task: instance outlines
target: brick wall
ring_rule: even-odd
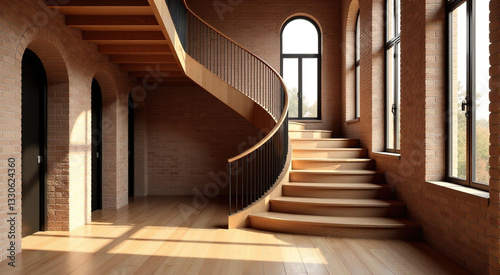
[[[362,146],[367,148],[371,151],[381,151],[384,147],[383,141],[384,129],[384,73],[385,69],[384,64],[384,31],[385,1],[367,1],[359,0],[357,5],[354,1],[344,1],[342,11],[343,15],[341,20],[346,20],[344,24],[346,28],[343,32],[342,36],[345,41],[348,42],[354,29],[356,15],[357,11],[352,7],[359,6],[360,16],[360,73],[361,77],[360,88],[360,100],[361,108],[359,121],[347,123],[353,116],[351,110],[354,103],[350,101],[354,93],[354,74],[349,74],[349,67],[345,68],[346,72],[343,75],[345,83],[345,87],[341,87],[345,96],[345,103],[350,105],[342,107],[346,109],[343,113],[341,131],[345,137],[360,138]],[[351,56],[349,47],[355,43],[346,43],[345,48],[346,56],[342,57],[348,67]]]
[[[295,0],[285,0],[267,1],[263,0],[241,1],[219,1],[187,0],[188,6],[198,15],[218,30],[266,61],[274,68],[280,71],[280,32],[285,21],[295,15],[305,15],[315,19],[321,29],[323,41],[322,48],[322,120],[318,122],[309,122],[309,129],[340,129],[341,110],[340,91],[340,70],[342,46],[340,39],[340,1],[311,0],[307,1]],[[337,130],[335,135],[340,134]]]
[[[385,171],[388,182],[395,187],[397,196],[407,203],[409,216],[423,225],[423,236],[425,241],[460,264],[477,274],[497,274],[499,266],[499,194],[498,165],[499,125],[498,89],[499,60],[499,23],[498,0],[491,1],[491,23],[492,39],[491,102],[490,109],[492,113],[490,121],[492,137],[491,157],[492,177],[491,181],[490,206],[487,199],[455,191],[428,183],[433,180],[445,180],[445,87],[446,45],[444,0],[428,0],[424,1],[402,1],[401,72],[401,158],[375,155],[378,170]],[[361,120],[356,123],[344,123],[342,128],[346,136],[361,138],[362,144],[372,151],[381,151],[383,147],[383,117],[380,106],[384,107],[383,88],[378,82],[384,79],[384,66],[379,54],[383,51],[384,41],[379,39],[385,25],[379,22],[385,18],[385,11],[380,9],[380,2],[360,0],[362,37],[361,74]],[[344,24],[349,31],[349,25],[354,23],[349,19],[352,3],[345,0],[342,7]],[[348,97],[351,87],[347,86],[343,87],[344,97]],[[350,32],[344,31],[345,40]],[[351,107],[343,106],[345,112]],[[348,99],[343,100],[348,105]]]
[[[342,49],[343,55],[341,73],[342,71],[341,88],[343,92],[341,97],[342,99],[342,103],[345,107],[345,112],[343,112],[341,117],[342,122],[351,120],[355,118],[355,81],[356,73],[355,46],[356,22],[359,9],[359,4],[357,0],[352,0],[350,4],[342,9],[341,21],[342,27],[341,29],[342,33],[342,43],[343,47]]]
[[[490,274],[496,274],[500,273],[500,179],[500,0],[490,0],[490,64],[491,65],[490,72],[490,102],[490,131],[491,135],[490,156],[490,203],[488,216],[489,220],[489,226],[488,230],[489,236],[489,268]]]
[[[263,136],[259,136],[259,130],[224,104],[197,86],[188,86],[184,87],[161,87],[149,93],[146,102],[144,109],[147,119],[147,157],[148,165],[147,172],[148,176],[147,195],[197,195],[197,192],[203,193],[206,185],[215,181],[214,176],[227,171],[227,159],[237,155],[256,143]],[[227,194],[228,189],[220,189],[217,195],[223,195]],[[145,126],[138,125],[141,129]]]
[[[48,78],[48,134],[47,185],[47,226],[49,230],[70,230],[90,221],[91,182],[90,163],[91,142],[90,119],[90,90],[92,78],[95,77],[102,82],[104,97],[115,103],[116,109],[110,111],[105,107],[105,119],[117,129],[106,134],[103,146],[107,148],[114,148],[115,154],[103,156],[113,158],[110,169],[105,185],[119,186],[104,192],[105,201],[112,200],[108,207],[117,208],[126,203],[126,176],[127,172],[126,137],[127,128],[126,119],[126,95],[131,86],[127,76],[119,71],[117,67],[108,63],[106,57],[98,54],[95,46],[82,41],[80,32],[66,27],[64,16],[46,8],[44,1],[26,0],[6,0],[0,2],[0,178],[0,260],[5,260],[8,242],[7,234],[9,227],[7,223],[7,188],[3,183],[7,183],[7,158],[16,158],[17,167],[16,208],[18,222],[16,226],[16,251],[21,252],[21,190],[22,186],[21,153],[21,62],[25,49],[33,50],[43,62]],[[107,80],[115,85],[106,85]]]
[[[148,196],[148,191],[149,175],[147,170],[149,166],[148,157],[147,120],[147,112],[144,106],[138,106],[134,112],[134,181],[134,190],[135,196]]]

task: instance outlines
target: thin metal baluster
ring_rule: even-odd
[[[243,172],[240,170],[239,170],[241,166],[240,167],[239,160],[237,160],[236,163],[237,166],[235,167],[237,168],[236,173],[235,193],[235,207],[237,212],[238,210],[238,203],[239,189],[238,191],[239,182],[238,180],[240,175],[238,174]]]
[[[261,197],[264,193],[264,189],[263,185],[264,177],[264,172],[265,166],[263,166],[263,161],[264,157],[263,152],[263,147],[260,147],[259,150],[259,164],[261,165],[261,169],[259,169],[260,177],[259,186]],[[265,146],[265,145],[266,144],[262,145]]]
[[[232,172],[231,168],[232,168],[231,162],[229,162],[229,194],[229,213],[231,216],[232,212],[232,204],[231,206],[232,200],[232,186],[231,188],[232,182]]]
[[[225,77],[227,78],[227,82],[232,86],[232,85],[229,73],[230,71],[230,59],[229,46],[229,42],[226,38],[225,40],[225,59],[226,57],[225,64],[226,62]]]
[[[250,187],[249,197],[249,201],[247,205],[247,206],[251,204],[254,200],[254,195],[255,189],[254,184],[255,186],[255,169],[254,160],[255,152],[254,152],[249,155],[250,157],[250,169],[251,171],[250,176],[249,189]]]

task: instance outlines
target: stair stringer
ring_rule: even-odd
[[[238,212],[228,216],[228,229],[246,228],[250,227],[250,222],[249,215],[270,211],[270,200],[282,196],[283,184],[290,183],[290,172],[292,168],[292,149],[290,141],[289,144],[287,158],[286,163],[283,170],[273,186],[260,198],[246,208]]]
[[[156,18],[160,25],[162,31],[172,51],[174,58],[185,75],[198,85],[246,119],[266,134],[277,125],[277,120],[264,108],[259,104],[241,92],[224,81],[186,53],[183,47],[167,6],[165,0],[148,0],[148,1],[154,12]]]

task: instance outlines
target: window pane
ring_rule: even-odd
[[[318,117],[318,58],[304,58],[302,61],[303,70],[302,71],[302,113],[303,117],[308,118],[313,118]]]
[[[401,5],[400,0],[396,0],[395,3],[395,9],[397,13],[396,15],[395,13],[396,29],[395,31],[396,33],[397,36],[400,32],[401,30],[401,22],[400,18],[401,12]]]
[[[356,48],[355,59],[356,62],[360,60],[360,18],[358,13],[358,15],[356,25],[356,35],[355,40]]]
[[[355,70],[355,105],[355,118],[361,117],[360,116],[360,16],[358,11],[358,14],[356,24],[356,31],[355,44],[356,48],[355,61],[356,66]]]
[[[401,103],[400,105],[401,99],[401,95],[400,91],[401,83],[401,74],[400,76],[401,68],[401,47],[400,43],[396,43],[397,52],[396,63],[397,69],[397,73],[395,73],[397,87],[396,85],[395,90],[394,92],[397,93],[396,110],[396,134],[395,132],[396,138],[396,150],[400,150],[400,136],[401,122],[400,118],[401,112]]]
[[[319,41],[318,32],[316,28],[310,21],[303,19],[297,19],[288,23],[283,31],[282,41],[283,49],[283,54],[319,54],[318,49]]]
[[[463,4],[451,13],[451,37],[452,41],[451,76],[451,97],[450,124],[450,151],[451,155],[450,172],[451,176],[457,178],[465,180],[467,175],[466,171],[467,163],[466,164],[467,148],[466,119],[465,114],[462,110],[461,105],[466,96],[467,82],[467,29],[466,25],[467,21],[467,15],[466,4]]]
[[[387,3],[387,17],[386,21],[387,25],[387,41],[389,41],[395,37],[395,27],[394,23],[395,13],[394,4],[395,6],[395,0],[388,0]]]
[[[476,54],[475,90],[476,94],[476,120],[474,132],[475,132],[475,169],[473,177],[473,181],[485,184],[489,184],[489,148],[490,144],[489,119],[489,56],[489,1],[476,1]]]
[[[356,104],[355,109],[356,113],[356,118],[360,117],[360,66],[356,66],[356,83],[355,96]]]
[[[395,85],[394,86],[395,81],[394,76],[395,62],[394,56],[395,52],[395,48],[393,47],[387,50],[387,92],[386,97],[387,103],[386,110],[387,130],[386,128],[387,141],[386,148],[394,150],[394,144],[395,138],[394,134],[395,130],[394,115],[392,110],[395,103],[394,101]]]
[[[299,74],[299,63],[297,58],[284,58],[283,61],[283,78],[286,84],[289,91],[289,117],[294,118],[298,118],[298,104],[299,82],[298,78]]]

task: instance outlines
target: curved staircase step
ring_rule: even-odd
[[[402,202],[394,200],[362,199],[348,199],[326,198],[292,197],[283,196],[270,200],[270,207],[271,211],[276,212],[328,216],[333,216],[344,217],[348,216],[353,217],[400,217],[405,215],[406,211],[406,204]]]
[[[410,239],[415,240],[420,238],[420,225],[408,219],[401,219],[374,217],[332,217],[324,216],[292,214],[272,212],[264,212],[250,215],[250,226],[253,228],[270,231],[297,234],[315,235],[335,237],[340,238],[383,239]]]
[[[303,138],[314,139],[318,139],[331,138],[332,136],[332,131],[320,130],[289,130],[289,137],[292,139],[299,139]]]
[[[290,173],[290,182],[303,182],[326,183],[385,183],[385,176],[383,172],[376,171],[362,170],[295,170],[291,170]]]
[[[360,183],[313,183],[292,182],[283,185],[283,196],[298,197],[332,198],[361,199],[387,199],[392,197],[393,193],[391,187],[386,184]]]
[[[304,123],[294,122],[289,122],[289,131],[292,130],[305,130],[306,125]]]
[[[366,158],[368,154],[368,150],[365,148],[293,148],[292,153],[294,158]]]
[[[335,159],[331,158],[292,158],[292,169],[299,170],[370,170],[374,168],[374,161],[370,159],[354,158],[339,158]]]
[[[359,147],[359,139],[337,138],[299,138],[297,139],[291,139],[291,143],[293,148],[355,148]]]

